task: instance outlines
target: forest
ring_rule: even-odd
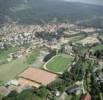
[[[79,3],[75,3],[52,0],[0,0],[0,25],[4,24],[8,22],[8,23],[15,22],[18,24],[40,24],[56,22],[67,22],[65,21],[74,22],[83,20],[87,20],[95,18],[94,17],[98,19],[103,17],[103,6],[92,5],[88,4]]]

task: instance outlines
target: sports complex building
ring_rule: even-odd
[[[26,69],[24,72],[19,75],[19,77],[18,81],[19,85],[26,86],[32,86],[38,88],[41,86],[45,86],[49,84],[54,81],[57,77],[57,75],[55,74],[41,69],[35,68],[29,67],[31,68]]]

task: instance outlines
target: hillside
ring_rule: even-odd
[[[103,17],[103,6],[89,5],[90,4],[75,3],[58,1],[50,0],[0,0],[0,24],[4,24],[6,22],[14,22],[14,21],[18,23],[19,24],[30,24],[39,23],[50,22],[65,21],[67,19],[72,22],[80,20],[89,19],[96,17]]]

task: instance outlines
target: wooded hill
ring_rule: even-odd
[[[51,22],[55,22],[68,20],[73,22],[76,21],[87,19],[90,19],[96,17],[103,17],[103,6],[92,5],[80,3],[75,3],[67,2],[52,0],[0,0],[0,24],[2,24],[6,22],[10,22],[15,21],[20,24],[31,24],[38,23]]]

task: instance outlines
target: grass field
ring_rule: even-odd
[[[15,52],[19,47],[14,47],[10,48],[6,50],[0,50],[0,63],[5,62],[8,56],[8,54]]]
[[[40,50],[37,49],[33,50],[27,57],[27,61],[26,59],[27,64],[31,64],[34,63],[35,59],[36,61],[36,58],[39,54]]]
[[[98,45],[92,48],[92,49],[95,53],[96,50],[102,50],[103,48],[103,44],[99,44],[101,45]]]
[[[65,55],[58,55],[48,61],[46,65],[46,67],[49,71],[54,72],[63,72],[67,69],[69,64],[71,64],[72,60],[72,57]]]
[[[0,65],[0,81],[1,81],[5,82],[10,80],[17,76],[19,75],[17,74],[19,74],[23,71],[28,67],[29,67],[28,61],[29,63],[31,59],[32,58],[27,58],[27,57],[25,54],[24,56],[20,57],[22,58],[16,59],[6,64],[4,64]],[[33,56],[34,60],[35,62],[35,60],[38,55],[35,53],[39,53],[34,50],[33,53],[35,51],[34,57],[35,56],[34,58]]]
[[[20,58],[12,61],[12,62],[5,64],[0,65],[0,80],[3,81],[7,81],[13,78],[21,72],[26,68],[29,66],[27,66],[25,60],[26,62],[26,57],[22,57]]]
[[[81,39],[85,38],[85,34],[79,34],[81,35],[75,36],[70,38],[70,41],[74,43],[78,43]]]

